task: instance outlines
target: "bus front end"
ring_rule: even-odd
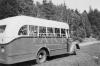
[[[6,51],[6,47],[5,38],[6,40],[5,36],[4,32],[5,32],[6,25],[0,25],[0,63],[6,64],[6,56],[7,56]]]
[[[6,64],[6,55],[7,57],[6,50],[6,45],[0,43],[0,63]]]

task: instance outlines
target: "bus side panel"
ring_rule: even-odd
[[[50,56],[62,54],[67,53],[67,46],[66,39],[62,38],[47,38],[47,42],[45,43],[48,45],[46,45],[50,50]]]
[[[37,38],[20,38],[15,40],[9,44],[8,44],[7,48],[8,46],[7,55],[8,53],[7,57],[8,55],[7,61],[8,59],[8,64],[13,63],[21,62],[26,61],[32,60],[36,58],[36,55],[39,49],[44,46],[41,39]],[[40,41],[41,41],[41,42],[40,43]]]
[[[46,47],[49,48],[50,52],[50,56],[61,54],[63,54],[67,52],[67,48],[66,50],[67,46],[66,48],[67,44],[65,42],[67,41],[65,40],[60,40],[63,38],[38,38],[26,37],[22,37],[24,38],[20,38],[16,39],[8,44],[7,47],[7,64],[17,63],[20,62],[32,60],[36,58],[36,55],[40,48],[41,50],[42,47]]]

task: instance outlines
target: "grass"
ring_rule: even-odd
[[[99,66],[100,64],[100,44],[98,43],[99,44],[88,45],[90,46],[81,47],[81,52],[87,53],[94,58],[94,60]]]

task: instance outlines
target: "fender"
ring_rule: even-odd
[[[40,47],[37,51],[36,54],[36,56],[38,52],[42,49],[46,49],[48,52],[50,56],[50,49],[45,46],[44,47]]]
[[[76,44],[76,48],[79,49],[80,49],[80,48],[79,44]]]
[[[75,49],[80,49],[79,42],[76,41],[72,42],[72,43],[70,47],[70,51],[68,51],[72,53]]]

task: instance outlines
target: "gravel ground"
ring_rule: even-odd
[[[74,56],[76,55],[68,56],[63,57],[65,56],[61,57],[63,58],[58,58],[48,61],[45,63],[34,65],[37,66],[97,66],[97,64],[96,64],[91,56],[85,53],[78,52],[78,55]]]
[[[35,64],[34,61],[31,61],[17,64],[11,65],[12,66],[97,66],[97,64],[93,58],[93,57],[86,53],[78,51],[77,53],[79,54],[75,55],[70,55],[62,54],[64,55],[54,56],[49,59],[49,60],[44,63],[40,64]]]
[[[40,64],[37,64],[33,61],[35,60],[26,62],[10,65],[11,66],[97,66],[97,63],[94,61],[97,61],[93,59],[93,57],[88,54],[87,54],[83,52],[78,51],[77,53],[79,54],[75,55],[70,55],[62,54],[64,55],[54,56],[49,59],[49,60],[44,63]],[[1,66],[7,66],[5,65],[0,65]]]
[[[90,56],[94,58],[95,62],[99,65],[97,66],[100,66],[100,43],[96,44],[90,45],[89,46],[81,47],[81,52],[89,54]]]

